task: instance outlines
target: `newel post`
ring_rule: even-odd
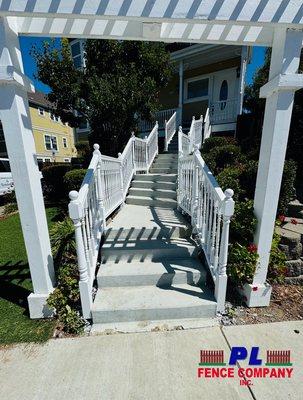
[[[167,130],[167,121],[166,119],[164,124],[165,128],[165,137],[164,148],[164,152],[167,152],[168,150],[168,142],[167,135],[168,137]]]
[[[132,145],[132,153],[133,163],[133,167],[134,173],[136,173],[136,169],[135,154],[135,139],[136,141],[135,133],[133,132],[131,133]]]
[[[192,119],[192,125],[190,125],[194,128],[192,129],[194,130],[190,131],[190,138],[189,153],[192,153],[194,151],[195,141],[195,116],[193,116]]]
[[[148,150],[147,141],[148,137],[146,135],[144,139],[145,141],[145,152],[146,168],[146,172],[148,175],[149,169],[148,167],[149,167],[148,163],[149,165],[148,154]]]
[[[234,193],[232,189],[228,189],[224,192],[225,198],[223,202],[222,211],[223,221],[221,238],[220,247],[219,258],[219,262],[215,286],[215,295],[217,302],[217,312],[224,312],[225,307],[225,303],[227,283],[227,275],[226,270],[228,258],[229,232],[230,224],[230,220],[234,213],[234,201],[232,197]]]
[[[178,168],[177,187],[177,194],[178,210],[181,211],[180,205],[182,197],[182,171],[180,159],[183,157],[182,140],[182,134],[183,134],[182,130],[182,126],[179,126],[178,135]]]
[[[124,183],[123,174],[122,155],[119,151],[118,156],[118,158],[120,162],[119,168],[120,174],[120,188],[122,204],[124,201]]]
[[[193,233],[197,233],[197,218],[198,214],[199,196],[199,167],[196,162],[196,158],[195,155],[198,151],[199,154],[198,146],[194,145],[194,159],[193,180],[193,186],[192,197],[191,216],[191,220],[193,229]]]
[[[99,160],[97,166],[96,174],[97,192],[98,202],[101,219],[103,223],[103,227],[104,233],[106,230],[106,217],[104,203],[104,195],[102,186],[101,171],[101,156],[100,147],[98,144],[94,144],[94,150],[93,155],[94,155],[98,156]]]
[[[84,217],[83,208],[79,200],[79,193],[76,191],[71,191],[69,194],[70,201],[69,206],[69,214],[74,224],[75,232],[75,236],[77,256],[79,273],[79,285],[81,302],[82,310],[83,317],[87,319],[91,318],[92,296],[92,291],[89,278],[87,261],[85,255],[85,249],[83,239],[82,231],[82,227],[84,223]]]

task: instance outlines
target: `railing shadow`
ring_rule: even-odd
[[[28,264],[21,261],[14,264],[8,263],[3,264],[5,265],[0,265],[0,298],[1,298],[20,307],[24,309],[24,314],[29,315],[28,311],[28,307],[27,298],[30,295],[31,291],[25,287],[25,283],[30,281],[30,273]]]

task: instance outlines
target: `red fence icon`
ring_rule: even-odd
[[[206,350],[201,350],[200,353],[200,364],[224,364],[224,351],[222,350],[214,350],[210,351]]]
[[[267,350],[267,360],[266,364],[290,364],[290,350],[281,351],[277,351]]]

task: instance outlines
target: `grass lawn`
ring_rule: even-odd
[[[28,313],[27,296],[31,293],[32,287],[26,253],[20,222],[19,215],[15,214],[5,219],[0,220],[0,345],[21,342],[44,342],[49,339],[52,335],[54,327],[54,321],[48,320],[31,320]],[[48,224],[51,226],[59,212],[57,208],[47,208],[47,214]]]

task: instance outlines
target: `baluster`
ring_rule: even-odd
[[[69,213],[70,217],[73,221],[75,230],[75,235],[77,258],[78,262],[79,276],[79,285],[81,302],[82,310],[83,317],[87,319],[91,318],[92,297],[92,293],[91,286],[88,273],[88,268],[87,261],[85,256],[84,239],[82,234],[83,216],[83,208],[81,204],[78,199],[80,194],[76,191],[72,191],[68,194],[71,201],[69,204]]]
[[[198,233],[198,211],[199,195],[198,180],[199,170],[199,166],[194,164],[196,163],[194,161],[193,178],[193,188],[192,205],[192,209],[191,213],[192,215],[192,221],[193,231],[194,233]],[[194,152],[198,151],[196,148]]]
[[[232,197],[234,193],[232,189],[228,189],[224,192],[225,198],[222,205],[223,222],[221,238],[219,258],[219,263],[215,285],[215,295],[217,302],[217,312],[223,312],[225,307],[225,298],[226,294],[227,278],[226,269],[228,257],[229,230],[230,220],[234,212],[234,201]]]

